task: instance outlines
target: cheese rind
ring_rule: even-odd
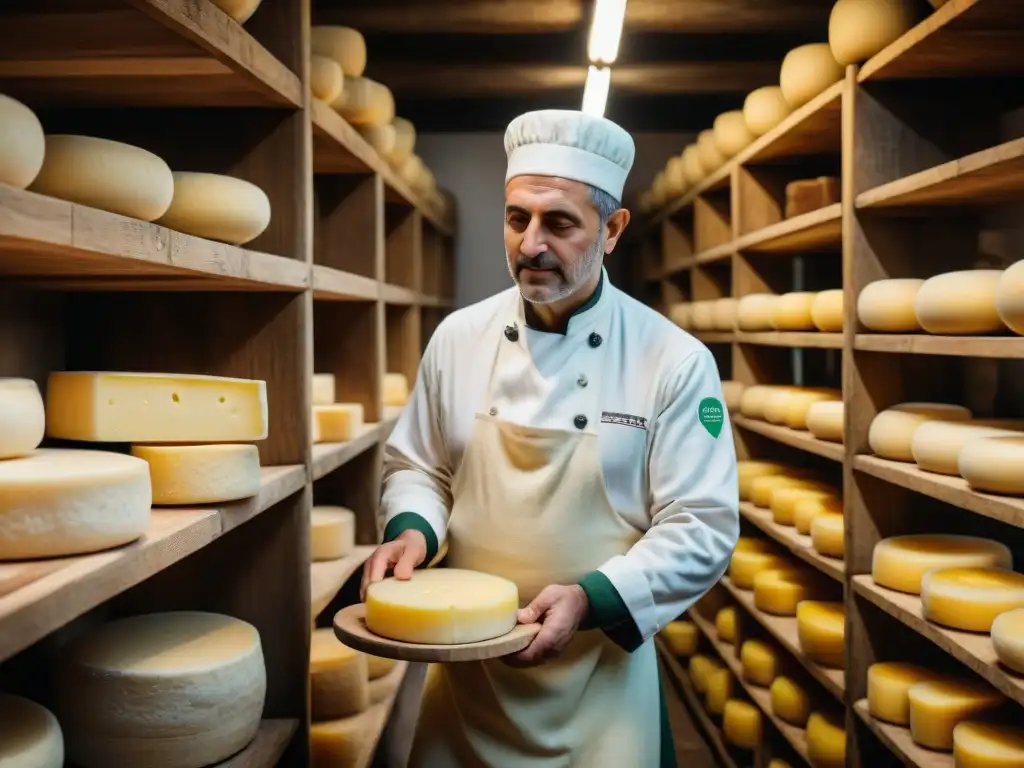
[[[1024,430],[1024,421],[1015,419],[973,420],[964,422],[927,422],[917,427],[913,434],[911,445],[912,455],[919,468],[926,471],[955,476],[959,474],[959,456],[964,446],[975,437],[1013,436],[1016,431]]]
[[[844,436],[844,403],[840,400],[825,400],[812,403],[807,410],[806,417],[806,427],[817,439],[842,443]]]
[[[1018,768],[1024,764],[1024,730],[1020,726],[1006,723],[975,721],[961,721],[953,729],[953,750],[955,765],[959,768]]]
[[[1015,609],[1001,614],[993,621],[990,632],[992,644],[997,658],[1003,665],[1016,672],[1024,674],[1024,609]]]
[[[827,593],[818,574],[802,568],[782,568],[758,572],[754,579],[753,586],[755,607],[766,613],[783,616],[795,616],[798,604],[804,600],[822,599]]]
[[[732,697],[734,686],[734,679],[730,670],[725,668],[711,670],[707,674],[705,680],[705,707],[710,714],[719,715],[723,713],[726,702]]]
[[[778,654],[774,648],[768,644],[759,640],[751,639],[744,642],[740,649],[740,656],[743,678],[751,684],[765,687],[770,686],[780,670],[780,660]]]
[[[880,586],[910,594],[920,594],[924,574],[933,569],[952,568],[991,567],[1012,569],[1013,561],[1010,549],[1003,543],[984,538],[954,534],[918,534],[892,537],[880,540],[875,546],[872,557],[872,579]]]
[[[846,746],[846,735],[843,716],[829,712],[815,711],[808,718],[806,731],[807,737],[807,752],[812,766],[816,768],[845,768]]]
[[[913,434],[918,427],[928,421],[964,422],[970,419],[972,415],[969,409],[959,405],[944,403],[916,402],[900,403],[878,413],[869,425],[868,442],[873,453],[882,458],[898,461],[912,462],[914,459],[912,451]]]
[[[715,626],[719,639],[724,642],[732,644],[736,642],[738,618],[737,611],[734,606],[727,606],[720,609],[715,616]]]
[[[737,471],[740,500],[748,500],[750,495],[752,482],[755,478],[764,476],[785,474],[787,470],[786,466],[777,462],[750,460],[739,460],[737,464]]]
[[[785,99],[791,109],[796,109],[804,105],[832,85],[842,79],[845,73],[844,67],[836,61],[827,43],[813,43],[800,46],[789,51],[784,58],[780,70],[780,88]]]
[[[6,768],[64,768],[64,749],[63,734],[57,718],[46,708],[29,699],[0,692],[0,762]]]
[[[414,124],[405,118],[396,116],[392,121],[392,125],[395,129],[395,138],[394,149],[386,159],[393,165],[402,165],[413,153],[415,148],[417,135]]]
[[[727,408],[730,412],[734,412],[739,409],[742,398],[742,394],[746,386],[742,382],[730,380],[721,381],[723,396]]]
[[[266,439],[268,432],[268,403],[266,381],[199,375],[119,372],[54,372],[49,375],[46,399],[47,436],[81,441],[151,443],[251,442]]]
[[[313,406],[313,443],[330,442],[347,442],[357,438],[365,423],[365,413],[362,403],[334,403]]]
[[[45,431],[45,414],[43,400],[36,383],[32,379],[9,378],[0,378],[0,459],[8,459],[27,455],[38,447],[42,441]]]
[[[1019,260],[1006,269],[997,284],[996,303],[997,311],[1002,322],[1014,332],[1019,335],[1024,335],[1024,260]]]
[[[789,565],[789,560],[780,553],[772,551],[763,552],[751,551],[741,551],[737,548],[732,555],[728,571],[730,580],[734,586],[740,589],[749,590],[753,589],[754,580],[758,573],[765,570],[782,568]]]
[[[958,464],[959,473],[972,489],[997,494],[1024,495],[1024,436],[998,436],[974,437],[966,442],[959,455]]]
[[[790,526],[795,525],[795,515],[798,504],[805,499],[814,499],[835,498],[836,490],[829,488],[821,488],[813,486],[785,486],[776,489],[772,492],[769,504],[774,522],[779,525]]]
[[[821,555],[843,559],[845,550],[844,537],[844,518],[842,514],[826,512],[814,517],[811,522],[810,531],[813,548]]]
[[[816,294],[812,292],[788,292],[778,297],[772,306],[772,327],[779,331],[808,331],[815,330],[811,310]]]
[[[737,154],[753,142],[756,137],[746,124],[742,110],[731,110],[718,115],[713,122],[713,129],[715,142],[718,149],[725,157],[731,157]]]
[[[735,330],[736,320],[736,313],[737,299],[731,298],[722,298],[715,300],[712,304],[712,323],[714,330],[719,331],[727,332]]]
[[[798,604],[796,613],[799,643],[805,655],[811,660],[824,666],[840,669],[844,668],[845,611],[843,603],[807,600]]]
[[[312,720],[316,722],[338,719],[356,714],[366,709],[370,705],[368,664],[365,654],[346,646],[337,639],[332,628],[321,628],[312,633],[310,651],[310,688]]]
[[[262,0],[213,0],[214,4],[216,5],[239,24],[244,24],[260,6]]]
[[[756,506],[770,509],[773,496],[776,492],[784,488],[800,488],[805,490],[824,491],[830,491],[831,487],[823,481],[814,478],[805,473],[799,474],[794,472],[785,475],[769,476],[755,479],[751,484],[750,501]]]
[[[954,335],[991,333],[1006,329],[996,308],[997,285],[1003,272],[999,270],[974,269],[946,273],[927,279],[917,293],[915,300],[915,312],[919,323],[926,333]]]
[[[788,677],[779,674],[772,682],[770,689],[772,713],[783,721],[801,728],[805,727],[810,713],[811,699],[805,690]]]
[[[271,206],[267,194],[258,186],[243,179],[220,174],[174,171],[174,193],[170,206],[155,222],[160,225],[190,235],[235,245],[241,245],[252,241],[266,230],[271,220]]]
[[[260,637],[255,627],[234,617],[202,612],[184,611],[148,614],[107,622],[71,643],[59,659],[57,678],[57,713],[64,731],[68,761],[89,768],[120,765],[145,766],[149,768],[195,768],[220,762],[250,744],[260,725],[267,683]]]
[[[323,56],[313,54],[310,58],[310,90],[313,96],[323,102],[329,104],[343,97],[344,87],[344,74],[339,64],[333,59]]]
[[[311,400],[313,405],[324,405],[333,404],[335,401],[336,379],[334,374],[326,373],[314,373],[312,379]]]
[[[811,318],[818,331],[835,333],[843,331],[843,289],[832,289],[818,292],[811,306]]]
[[[726,701],[723,711],[723,734],[727,742],[744,749],[756,749],[760,744],[762,739],[763,725],[761,711],[751,703],[736,699]]]
[[[870,665],[867,671],[867,696],[869,713],[875,718],[896,725],[905,726],[909,725],[909,689],[917,683],[942,679],[943,676],[919,665],[903,662],[881,662]]]
[[[922,577],[921,598],[924,617],[928,620],[951,628],[976,632],[989,632],[996,617],[1007,611],[1024,607],[1024,574],[997,568],[945,568],[926,572]]]
[[[333,721],[310,723],[310,768],[349,768],[357,765],[366,737],[366,723],[360,718],[345,718]]]
[[[779,297],[775,294],[763,293],[755,293],[740,297],[737,303],[737,328],[742,331],[748,331],[755,332],[772,330],[772,315],[774,306]]]
[[[763,135],[777,126],[790,114],[791,110],[779,86],[764,86],[749,93],[744,101],[743,116],[749,130],[756,136]]]
[[[352,76],[346,78],[344,99],[337,111],[354,126],[361,126],[391,123],[395,116],[395,104],[392,92],[383,84],[369,78]]]
[[[24,189],[31,184],[43,166],[46,144],[44,130],[36,114],[22,102],[0,93],[0,184],[6,184],[18,189]]]
[[[335,560],[344,557],[352,552],[355,546],[355,513],[346,507],[319,505],[312,508],[311,513],[310,551],[312,562]]]
[[[204,444],[175,446],[133,445],[131,451],[132,455],[146,461],[149,465],[152,493],[152,504],[157,505],[180,505],[218,503],[253,497],[259,493],[261,478],[258,448],[248,444]]]
[[[912,333],[922,330],[915,311],[915,302],[918,292],[925,281],[921,279],[910,279],[902,278],[875,281],[864,287],[858,297],[857,306],[858,319],[868,330],[879,332]]]
[[[843,504],[840,498],[828,497],[813,497],[801,499],[797,504],[794,513],[794,526],[799,534],[810,535],[812,522],[817,516],[827,513],[843,514]]]
[[[707,677],[711,672],[724,668],[722,664],[717,658],[708,656],[703,654],[696,654],[689,659],[688,672],[695,691],[703,694],[706,690]]]
[[[908,690],[909,712],[909,725],[913,741],[921,746],[936,750],[949,751],[953,749],[953,730],[958,723],[999,707],[1006,702],[1005,697],[986,684],[975,680],[942,679],[917,683]]]
[[[364,37],[358,30],[348,27],[333,25],[313,25],[310,30],[310,46],[312,54],[330,58],[338,63],[346,77],[360,77],[364,72],[367,60],[367,50]]]
[[[684,170],[687,179],[691,184],[695,184],[702,180],[706,174],[700,159],[699,150],[695,142],[686,146],[681,154],[683,160]]]
[[[701,165],[706,174],[711,174],[724,164],[727,158],[721,152],[718,148],[712,128],[698,132],[697,145],[698,153]]]
[[[688,657],[693,655],[698,648],[700,635],[696,625],[689,621],[683,620],[675,620],[666,625],[659,633],[664,639],[673,655],[677,657]]]
[[[357,126],[357,131],[377,153],[384,157],[390,155],[393,151],[396,134],[393,124],[389,122],[380,122],[372,124]]]
[[[828,31],[829,45],[837,61],[844,66],[863,62],[872,57],[913,27],[917,22],[917,13],[912,0],[837,0],[831,11]]]
[[[485,573],[460,569],[429,569],[414,572],[410,580],[401,580],[391,577],[369,585],[366,594],[366,624],[369,630],[380,636],[407,642],[445,645],[477,642],[501,636],[512,630],[516,626],[519,598],[517,584],[504,578]]]

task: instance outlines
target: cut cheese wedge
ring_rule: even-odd
[[[1024,609],[1015,609],[999,615],[993,622],[990,632],[992,644],[997,658],[1003,665],[1016,672],[1024,675]]]
[[[953,747],[953,730],[958,723],[998,708],[1006,702],[1005,697],[986,684],[975,680],[945,679],[921,682],[911,686],[908,692],[909,710],[909,725],[913,741],[919,745],[934,750],[951,751]]]
[[[973,420],[958,422],[937,421],[924,423],[917,427],[913,434],[911,445],[911,452],[914,460],[922,470],[955,476],[959,474],[959,459],[962,449],[968,442],[977,437],[1012,436],[1017,432],[1024,430],[1024,421],[1013,419]]]
[[[407,378],[404,374],[391,372],[384,375],[382,384],[383,398],[383,404],[391,406],[402,406],[407,402],[409,395],[409,383]]]
[[[807,691],[791,679],[781,674],[773,679],[770,690],[772,713],[783,721],[801,728],[805,727],[809,716],[812,701]]]
[[[866,286],[859,295],[857,305],[858,319],[868,330],[878,332],[911,333],[922,330],[915,311],[915,302],[918,292],[925,281],[921,279],[887,279],[873,282]]]
[[[827,667],[841,669],[845,666],[844,655],[845,615],[843,602],[812,601],[808,600],[798,604],[796,613],[799,644],[804,653],[810,660]]]
[[[519,603],[518,590],[514,582],[494,575],[461,569],[430,569],[415,571],[410,580],[401,580],[391,577],[369,585],[366,594],[366,625],[369,630],[383,637],[407,642],[445,645],[477,642],[501,636],[512,630],[516,626]]]
[[[689,621],[683,620],[675,620],[666,625],[659,633],[663,638],[671,653],[677,657],[688,657],[693,655],[698,648],[700,635],[696,625]]]
[[[720,640],[730,644],[735,643],[737,636],[738,617],[736,608],[733,606],[727,606],[720,609],[715,616],[715,628]]]
[[[828,513],[843,514],[843,504],[841,499],[829,497],[813,497],[801,499],[796,505],[794,512],[794,526],[801,535],[810,535],[813,521],[819,515]]]
[[[0,764],[7,768],[64,768],[64,744],[62,731],[57,719],[50,710],[28,699],[0,692]]]
[[[761,744],[763,729],[762,715],[760,710],[752,704],[746,701],[735,699],[728,700],[723,709],[723,721],[722,730],[726,741],[743,749],[755,749]]]
[[[356,714],[366,709],[370,705],[368,665],[366,655],[347,646],[338,640],[332,628],[322,628],[314,631],[311,637],[310,660],[310,681],[311,717],[314,722],[338,719]]]
[[[734,678],[729,668],[713,669],[707,673],[705,680],[705,708],[711,715],[722,715],[727,701],[732,697],[734,688]]]
[[[348,442],[358,437],[365,424],[365,413],[362,403],[335,403],[334,404],[314,405],[312,414],[313,424],[313,443],[330,442]]]
[[[753,639],[744,641],[740,649],[740,656],[743,678],[751,684],[766,687],[770,686],[780,670],[780,660],[778,652],[769,644],[759,640]]]
[[[1019,724],[977,721],[961,721],[953,729],[953,750],[955,765],[959,768],[1018,768],[1024,765],[1024,728]]]
[[[1019,608],[1024,608],[1024,574],[998,568],[945,568],[926,572],[922,577],[921,598],[924,617],[928,620],[952,628],[968,631],[989,633],[996,617],[1002,613]]]
[[[953,534],[917,534],[891,537],[881,540],[875,545],[872,558],[872,579],[880,586],[910,594],[920,594],[923,575],[929,570],[944,568],[993,567],[1011,569],[1013,564],[1011,550],[1003,543],[978,537]]]
[[[880,662],[870,665],[867,671],[867,696],[869,713],[876,719],[904,727],[909,725],[909,702],[908,693],[911,687],[917,683],[944,679],[943,675],[915,664],[904,662]]]
[[[918,291],[915,300],[915,311],[919,323],[925,332],[933,334],[956,335],[984,334],[1000,331],[1006,328],[999,315],[996,304],[997,288],[1003,270],[973,269],[940,274],[925,281]]]
[[[868,435],[868,443],[873,453],[882,458],[893,460],[910,462],[914,460],[912,449],[913,434],[918,427],[928,421],[964,422],[970,419],[972,415],[968,409],[959,405],[940,403],[913,402],[900,404],[879,412],[871,422]]]
[[[820,575],[807,569],[788,568],[761,571],[753,579],[754,604],[758,609],[766,613],[783,616],[795,616],[798,604],[802,601],[823,599],[828,591]]]
[[[843,559],[845,550],[844,535],[844,518],[842,514],[830,512],[825,512],[813,518],[811,524],[810,533],[813,547],[820,555]]]
[[[36,383],[32,379],[10,378],[0,378],[0,459],[8,459],[27,455],[38,447],[42,441],[45,431],[45,412],[42,398]]]
[[[971,488],[983,492],[1019,496],[1024,495],[1024,435],[1006,436],[974,437],[965,444],[960,453],[958,461],[959,472]]]
[[[152,504],[157,505],[182,505],[219,503],[254,497],[259,493],[261,481],[258,447],[248,444],[198,444],[173,446],[139,445],[132,446],[131,454],[149,463],[152,492]]]
[[[268,196],[259,186],[240,178],[218,174],[174,171],[174,195],[170,206],[155,223],[186,234],[235,245],[241,245],[252,241],[266,230],[271,220],[271,206]]]
[[[815,711],[809,716],[806,729],[807,737],[807,753],[811,763],[816,768],[845,768],[847,738],[842,714],[822,711]]]
[[[840,400],[825,400],[813,402],[808,408],[806,415],[806,427],[814,437],[823,440],[842,443],[844,438],[844,403]]]
[[[338,506],[318,505],[311,509],[311,533],[310,544],[311,558],[312,562],[336,560],[344,557],[352,552],[355,546],[355,532],[356,520],[354,511],[344,507]]]
[[[335,403],[336,380],[334,374],[326,373],[322,373],[318,374],[314,373],[312,377],[312,404],[317,405],[324,405]]]

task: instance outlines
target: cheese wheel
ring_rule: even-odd
[[[727,158],[736,155],[748,146],[755,140],[756,136],[747,126],[742,110],[732,110],[718,115],[713,124],[713,133],[716,147],[723,156]]]
[[[780,331],[809,331],[815,329],[811,314],[811,310],[816,294],[812,292],[790,292],[780,295],[772,304],[771,322],[774,329]]]
[[[959,768],[1018,768],[1024,764],[1024,731],[1019,724],[977,721],[961,721],[953,728],[953,750],[955,765]]]
[[[713,302],[712,310],[713,316],[713,326],[715,330],[722,331],[734,331],[736,323],[736,311],[737,299],[731,298],[722,298]]]
[[[896,725],[905,726],[909,725],[909,689],[916,683],[943,679],[942,675],[915,664],[903,662],[881,662],[870,665],[867,671],[867,697],[869,713],[875,718]]]
[[[356,126],[357,130],[361,135],[380,156],[387,157],[393,152],[396,136],[394,125],[390,123],[376,123],[378,124],[362,125]]]
[[[918,322],[925,332],[933,334],[961,335],[989,333],[1006,330],[996,307],[997,286],[1004,271],[998,270],[975,269],[940,274],[925,281],[917,293],[914,307]]]
[[[657,173],[653,180],[651,190],[652,199],[654,207],[661,207],[667,201],[667,181],[663,170]]]
[[[831,11],[829,22],[829,44],[836,61],[843,65],[862,63],[876,54],[912,28],[917,23],[917,14],[912,0],[837,0]]]
[[[346,77],[360,77],[365,70],[367,59],[367,51],[364,37],[359,31],[345,26],[312,25],[310,32],[310,45],[312,54],[330,58],[337,62]]]
[[[8,459],[27,455],[37,448],[42,441],[45,431],[45,413],[42,397],[35,382],[31,379],[11,378],[0,378],[0,459]]]
[[[765,687],[770,686],[779,671],[781,663],[777,652],[771,645],[759,640],[752,639],[744,641],[740,649],[740,658],[743,678],[751,684]]]
[[[789,470],[786,466],[777,462],[752,460],[739,460],[737,464],[737,472],[740,500],[748,500],[750,495],[752,482],[758,477],[786,474]]]
[[[815,711],[809,715],[806,728],[807,742],[807,755],[813,768],[845,768],[847,741],[843,714]]]
[[[810,532],[813,548],[821,555],[843,559],[845,550],[844,537],[844,515],[831,512],[824,512],[811,520]]]
[[[152,502],[149,465],[141,459],[107,451],[41,448],[24,457],[0,461],[0,560],[16,560],[85,554],[123,545],[136,540],[147,530]]]
[[[43,165],[46,145],[45,135],[39,119],[29,107],[10,97],[0,94],[0,184],[5,184],[18,189],[25,189],[33,182]]]
[[[799,534],[810,535],[813,520],[820,515],[830,513],[843,514],[843,504],[840,498],[830,496],[812,496],[803,498],[797,502],[794,511],[794,526]]]
[[[501,636],[512,630],[516,624],[519,598],[516,583],[494,575],[460,569],[445,569],[416,570],[410,580],[399,580],[392,577],[370,584],[366,593],[366,623],[369,630],[381,636],[407,642],[447,645],[476,642]]]
[[[743,749],[755,749],[761,744],[763,729],[762,716],[759,709],[751,703],[736,699],[732,699],[727,701],[723,709],[723,734],[727,742]]]
[[[685,330],[689,329],[691,324],[692,308],[690,302],[674,302],[668,305],[667,316],[676,325]]]
[[[151,768],[198,768],[218,763],[243,749],[254,739],[260,724],[268,684],[259,632],[251,624],[229,616],[203,612],[183,611],[140,615],[108,622],[72,641],[59,658],[57,676],[57,714],[64,732],[68,761],[86,768],[129,765]]]
[[[706,691],[708,675],[717,670],[724,669],[723,665],[717,658],[701,654],[698,654],[691,657],[688,667],[688,673],[695,691],[702,694]]]
[[[149,463],[153,505],[185,505],[219,503],[254,497],[259,493],[261,478],[258,448],[250,444],[197,444],[193,445],[132,445],[131,454]]]
[[[1024,608],[1024,574],[997,568],[954,568],[931,570],[923,575],[921,585],[921,599],[924,618],[935,623],[955,629],[988,633],[996,617],[1004,612],[1018,608]]]
[[[775,615],[788,616],[795,616],[798,604],[804,600],[819,600],[824,598],[828,591],[824,586],[819,575],[804,568],[784,567],[778,569],[764,570],[758,573],[753,579],[754,606],[763,612]]]
[[[868,439],[869,446],[875,455],[886,459],[909,462],[914,460],[912,449],[913,434],[920,425],[928,421],[968,421],[972,415],[968,409],[959,405],[939,403],[913,402],[899,404],[878,413],[872,421],[869,428]]]
[[[794,472],[784,475],[771,475],[754,479],[751,484],[750,501],[758,507],[770,508],[771,497],[775,490],[785,487],[798,487],[816,490],[827,490],[829,487],[821,481],[817,480],[805,473],[801,474]]]
[[[784,407],[783,423],[791,429],[803,430],[808,428],[808,414],[813,404],[826,401],[842,402],[842,394],[840,390],[821,389],[817,391],[813,390],[796,393],[788,399]]]
[[[312,430],[314,443],[327,442],[348,442],[358,437],[364,426],[364,409],[361,403],[335,403],[331,404],[314,405],[312,409]]]
[[[242,179],[217,174],[175,171],[174,176],[174,194],[170,207],[155,223],[186,234],[236,245],[247,243],[262,234],[270,224],[271,216],[270,202],[265,192],[256,185]]]
[[[722,642],[732,644],[736,642],[738,620],[737,611],[734,606],[727,606],[720,609],[715,616],[715,626],[718,637]]]
[[[391,123],[395,116],[395,104],[392,92],[385,85],[365,77],[352,76],[346,79],[344,100],[338,111],[346,120],[356,126],[361,126]]]
[[[339,64],[334,60],[325,56],[311,55],[310,62],[310,90],[313,96],[324,103],[331,104],[342,99],[344,92],[344,75]]]
[[[796,613],[799,644],[804,653],[810,660],[827,667],[843,669],[845,664],[843,649],[844,645],[845,619],[844,604],[839,602],[815,601],[807,600],[798,604]]]
[[[778,525],[789,526],[795,525],[795,517],[796,507],[803,498],[819,498],[834,497],[836,493],[835,489],[827,487],[807,486],[784,486],[774,489],[771,493],[769,505],[772,512],[773,521]]]
[[[335,560],[342,558],[351,553],[355,546],[355,533],[356,519],[353,511],[345,507],[337,506],[319,505],[312,508],[311,513],[310,551],[312,562]]]
[[[700,637],[698,629],[692,622],[683,620],[675,620],[667,624],[659,633],[664,639],[667,646],[674,656],[681,657],[688,657],[696,653],[699,643]]]
[[[811,305],[811,317],[814,325],[820,332],[841,332],[843,328],[843,289],[831,289],[817,293]]]
[[[737,306],[737,328],[742,331],[755,332],[772,330],[773,307],[779,296],[769,293],[756,293],[745,295],[739,299]]]
[[[843,443],[844,434],[844,404],[842,400],[821,400],[810,404],[806,413],[806,427],[817,439]]]
[[[1016,262],[1004,271],[997,283],[996,296],[996,308],[1001,321],[1015,333],[1019,335],[1024,335],[1024,259]],[[2,154],[4,150],[0,149],[0,169],[3,165]],[[2,131],[2,117],[0,117],[0,131]],[[0,115],[2,115],[2,102],[0,102]],[[4,171],[0,170],[0,181]]]
[[[695,185],[701,181],[705,176],[706,172],[701,161],[700,152],[696,143],[687,146],[683,151],[681,155],[683,162],[685,175],[688,181],[691,185]]]
[[[1005,703],[1005,697],[985,683],[977,680],[941,679],[920,682],[911,686],[908,691],[909,713],[909,725],[912,739],[916,744],[934,750],[949,751],[953,750],[953,730],[958,723],[997,708]]]
[[[45,154],[42,166],[29,188],[31,191],[145,221],[153,221],[163,216],[170,206],[175,192],[173,174],[165,161],[151,152],[128,144],[94,137],[48,133],[45,138]]]
[[[666,191],[669,198],[675,199],[682,196],[686,191],[688,184],[685,173],[682,157],[678,155],[674,155],[668,161],[665,168]]]
[[[370,703],[368,680],[369,676],[368,665],[365,654],[346,646],[338,640],[332,628],[322,628],[314,631],[311,636],[310,653],[310,687],[311,717],[314,722],[337,719],[354,715],[366,709]]]
[[[741,381],[724,380],[721,382],[723,395],[727,409],[731,412],[739,409],[744,389],[744,385]]]
[[[261,0],[213,0],[214,4],[216,5],[236,22],[243,25],[255,12],[261,4]]]
[[[374,681],[384,677],[390,673],[398,663],[397,660],[376,656],[369,654],[364,654],[366,659],[368,676],[370,681]]]
[[[790,388],[779,388],[769,393],[765,400],[763,411],[763,419],[768,422],[774,424],[783,424],[788,404],[791,399],[802,391],[800,388],[794,387]]]
[[[993,621],[990,633],[993,646],[998,661],[1013,671],[1024,674],[1024,609],[1015,609],[1001,614]]]
[[[730,580],[735,587],[746,590],[752,590],[754,579],[758,573],[766,570],[783,568],[789,565],[789,560],[783,555],[772,552],[740,551],[736,549],[731,557],[728,572]]]
[[[714,715],[722,715],[727,701],[732,697],[734,688],[734,677],[728,668],[710,670],[705,676],[705,707],[708,712]]]
[[[311,400],[313,405],[333,404],[335,400],[336,380],[334,374],[326,373],[312,374],[312,387]]]
[[[951,423],[938,421],[921,424],[914,432],[911,443],[911,452],[914,460],[922,470],[955,476],[959,474],[959,456],[964,446],[971,440],[977,437],[1010,436],[1024,429],[1024,420],[1005,419],[1001,420],[973,420]]]
[[[801,728],[805,727],[810,713],[811,699],[807,692],[790,678],[780,675],[773,679],[770,690],[772,714],[787,723]]]
[[[741,411],[744,416],[756,419],[764,419],[764,410],[769,398],[773,393],[785,390],[791,391],[797,388],[790,386],[762,385],[753,385],[745,389],[741,404]]]
[[[413,123],[404,118],[396,116],[391,123],[395,130],[395,140],[393,150],[387,158],[390,163],[397,165],[404,163],[413,153],[415,148],[417,135]]]
[[[714,330],[714,306],[715,302],[711,300],[692,302],[692,321],[694,329],[700,331],[709,331]]]
[[[880,586],[910,594],[920,594],[924,574],[931,569],[986,567],[1013,569],[1012,551],[1004,544],[993,540],[971,536],[938,533],[896,536],[880,540],[875,546],[872,555],[872,579]]]
[[[1024,436],[1012,436],[974,437],[965,444],[959,455],[958,464],[959,473],[972,489],[990,493],[1024,496]]]
[[[749,93],[744,102],[743,111],[743,116],[748,128],[754,136],[761,136],[778,126],[790,114],[791,110],[783,95],[781,88],[777,86],[764,86]]]
[[[885,279],[870,283],[859,294],[857,304],[858,320],[869,330],[879,332],[890,332],[913,333],[921,330],[915,308],[917,294],[926,281],[919,279]]]
[[[46,708],[28,699],[0,692],[0,764],[7,768],[64,768],[64,746],[62,730],[55,716]]]
[[[715,140],[714,133],[711,129],[702,130],[698,135],[697,145],[700,162],[705,174],[710,174],[714,172],[724,164],[727,158],[720,151]]]
[[[827,43],[813,43],[800,46],[789,51],[784,58],[780,70],[780,87],[784,98],[791,109],[797,109],[813,99],[829,87],[843,78],[845,73],[844,67],[836,61]]]
[[[384,374],[382,385],[382,396],[384,405],[393,406],[401,406],[406,404],[409,396],[409,383],[407,378],[404,374],[400,373],[389,372]]]

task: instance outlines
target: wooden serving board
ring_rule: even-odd
[[[515,653],[527,647],[540,628],[541,624],[518,624],[507,634],[488,640],[472,643],[445,645],[412,643],[388,639],[372,633],[367,627],[365,621],[365,604],[361,603],[345,607],[335,615],[333,624],[336,636],[349,647],[376,656],[406,661],[425,662],[448,662],[475,661],[495,658]]]

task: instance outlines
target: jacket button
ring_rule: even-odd
[[[492,406],[489,410],[489,415],[494,416],[496,416],[498,412],[496,407]]]
[[[578,429],[582,430],[587,426],[588,420],[585,415],[579,414],[574,419],[574,424]]]
[[[519,333],[518,328],[514,325],[507,325],[504,330],[504,334],[507,339],[512,342],[516,342],[519,337]]]
[[[588,342],[591,347],[596,348],[600,346],[603,340],[601,336],[597,332],[592,332],[588,338]]]
[[[581,387],[586,387],[588,384],[588,380],[585,375],[581,374],[577,380],[577,385]]]

